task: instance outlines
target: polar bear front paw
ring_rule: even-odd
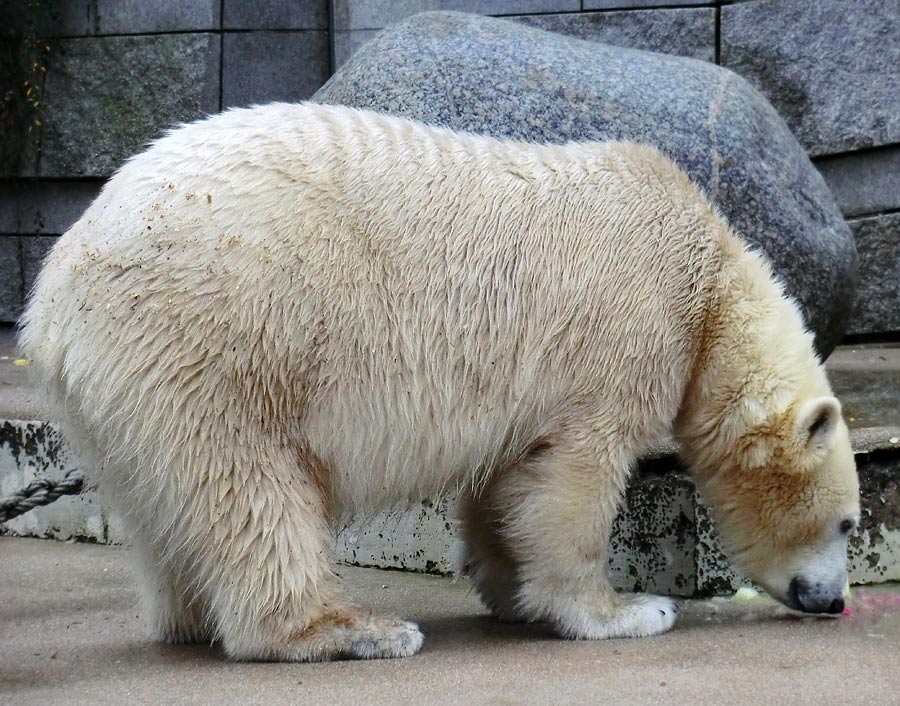
[[[630,637],[644,637],[664,633],[673,627],[678,611],[675,601],[666,597],[644,594],[619,594],[615,605],[607,611],[586,611],[572,620],[560,621],[558,628],[564,636],[577,639],[604,639]]]

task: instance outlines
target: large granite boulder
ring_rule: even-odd
[[[741,235],[767,252],[790,293],[798,299],[816,336],[819,353],[827,356],[840,339],[854,304],[857,258],[853,238],[822,179],[779,115],[761,95],[735,73],[706,62],[583,41],[502,20],[459,13],[441,12],[419,14],[382,32],[360,50],[313,96],[315,101],[373,109],[453,128],[533,141],[630,139],[656,146],[676,160],[709,195]]]

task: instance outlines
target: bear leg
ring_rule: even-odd
[[[409,656],[419,651],[424,638],[416,625],[389,617],[379,617],[353,605],[345,597],[331,564],[332,539],[326,505],[312,470],[299,467],[295,456],[286,448],[270,449],[261,461],[247,464],[246,458],[259,452],[261,444],[241,449],[243,463],[229,462],[225,470],[207,469],[220,484],[215,493],[191,493],[180,545],[189,549],[188,560],[193,564],[213,621],[217,639],[231,659],[254,661],[319,661],[344,658],[381,658]]]
[[[460,510],[464,542],[464,573],[472,580],[484,604],[499,621],[506,622],[527,622],[528,618],[521,611],[517,603],[517,596],[520,585],[516,561],[504,542],[501,532],[501,519],[490,501],[490,490],[485,488],[478,496],[470,495],[463,499]]]
[[[208,642],[212,637],[205,605],[197,590],[163,562],[158,552],[137,535],[133,548],[137,561],[142,612],[153,636],[159,641],[171,644],[182,644]]]
[[[541,443],[538,450],[501,474],[489,487],[485,499],[500,519],[498,532],[513,560],[517,585],[515,599],[518,613],[536,621],[549,621],[561,636],[572,638],[594,639],[647,636],[665,632],[673,626],[678,609],[670,598],[638,594],[617,594],[608,581],[607,547],[618,506],[635,458],[634,453],[609,439],[598,439],[586,429]]]

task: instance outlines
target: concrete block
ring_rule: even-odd
[[[670,6],[677,3],[668,2],[667,0],[583,0],[583,10],[620,9],[629,9],[663,7]],[[709,5],[712,0],[678,0],[677,5]]]
[[[867,151],[824,158],[815,161],[815,165],[823,176],[839,207],[846,216],[853,216],[877,213],[883,211],[900,209],[900,147],[894,146],[872,151]]]
[[[327,31],[303,31],[277,32],[261,31],[256,32],[226,33],[224,40],[223,102],[225,107],[244,106],[275,101],[298,101],[310,98],[328,78],[330,73],[330,55]]]
[[[696,582],[694,563],[696,536],[694,518],[694,485],[686,476],[670,473],[662,476],[648,476],[636,474],[627,488],[622,510],[617,517],[609,548],[609,565],[611,581],[616,588],[629,591],[643,591],[681,596],[694,595]]]
[[[0,234],[0,323],[15,323],[21,314],[24,306],[26,296],[34,282],[40,269],[40,265],[56,238],[52,236],[21,236],[13,234]]]
[[[115,545],[120,544],[130,544],[132,540],[131,535],[124,522],[119,515],[119,514],[107,507],[104,507],[104,515],[106,522],[106,543]]]
[[[96,197],[102,187],[102,180],[57,181],[25,180],[0,182],[0,232],[27,234],[60,234],[66,231],[81,215],[87,207]]]
[[[219,39],[216,35],[187,33],[128,37],[107,37],[59,40],[46,80],[44,94],[45,115],[39,173],[43,177],[108,176],[127,157],[142,150],[149,140],[159,136],[167,128],[217,111],[219,107]]]
[[[853,448],[858,456],[880,450],[893,448],[900,452],[900,414],[900,346],[896,343],[869,343],[841,347],[828,358],[826,366],[834,393],[841,402],[843,414],[849,425],[853,439]]]
[[[695,558],[696,584],[696,596],[711,596],[731,593],[739,587],[752,585],[750,581],[732,565],[723,548],[721,539],[716,529],[709,510],[696,494],[695,499],[696,551]]]
[[[621,590],[658,592],[677,596],[726,594],[751,583],[734,569],[724,553],[708,509],[700,502],[690,478],[682,473],[669,455],[644,464],[627,488],[622,511],[617,518],[608,558],[612,583]],[[337,531],[337,559],[345,563],[448,574],[458,568],[462,554],[461,536],[455,520],[455,498],[436,503],[425,501],[411,508],[401,507],[369,517],[350,520]],[[853,584],[900,580],[900,455],[895,448],[881,444],[857,454],[863,507],[860,530],[850,540],[850,577]],[[44,422],[0,420],[0,496],[18,491],[36,477],[61,478],[69,468],[81,467],[76,454],[54,426]],[[33,511],[7,524],[5,530],[14,534],[126,544],[130,538],[122,521],[101,505],[95,488],[90,488],[80,496],[61,499],[50,506]]]
[[[438,10],[467,12],[485,15],[506,15],[532,13],[568,12],[581,10],[581,0],[333,0],[334,12],[334,30],[379,29],[417,13]]]
[[[849,579],[851,584],[875,584],[890,581],[900,581],[900,528],[890,528],[880,525],[859,531],[851,537],[849,564]]]
[[[334,68],[336,69],[342,65],[362,46],[376,35],[381,30],[374,29],[370,30],[358,30],[346,31],[340,30],[333,32],[334,52]]]
[[[721,63],[745,77],[768,97],[813,156],[900,142],[900,93],[897,80],[897,68],[900,64],[900,8],[896,0],[876,0],[800,2],[756,0],[721,7]]]
[[[58,238],[57,236],[37,235],[25,235],[20,237],[20,263],[23,289],[23,293],[26,297],[31,290],[40,271],[44,259]]]
[[[44,0],[40,2],[28,2],[21,0],[14,0],[0,5],[0,21],[17,32],[33,33],[45,37],[68,36],[83,36],[91,33],[94,26],[94,0]]]
[[[24,182],[0,181],[0,233],[7,234],[14,234],[18,232],[19,217],[18,210],[18,195],[21,190],[18,186]]]
[[[18,236],[11,234],[0,234],[0,322],[5,323],[15,322],[21,314],[23,303],[23,290],[22,275],[19,257],[20,242]]]
[[[327,30],[329,26],[328,0],[257,0],[251,3],[244,0],[224,0],[224,29],[320,29]]]
[[[49,44],[24,42],[0,29],[0,177],[31,177],[35,176],[39,149],[40,124],[42,115],[40,93],[34,94],[34,88],[26,88],[25,84],[40,89],[49,55],[46,50]],[[4,26],[4,5],[0,2],[0,27]]]
[[[693,595],[695,538],[693,518],[693,486],[688,478],[675,474],[658,477],[639,477],[628,487],[622,511],[618,516],[609,550],[610,579],[617,588],[632,591],[647,591],[686,596]],[[456,518],[456,497],[436,503],[425,501],[410,508],[402,506],[366,519],[355,519],[339,529],[337,536],[337,557],[343,563],[441,573],[458,571],[463,553],[462,537]]]
[[[867,218],[856,219],[849,221],[859,251],[859,284],[855,308],[851,318],[848,332],[855,334],[880,334],[900,331],[900,212]]]
[[[79,467],[79,461],[58,431],[50,425],[40,422],[2,420],[0,424],[0,495],[5,497],[23,488],[37,478],[62,479],[70,469]],[[78,539],[96,542],[105,542],[105,518],[97,495],[94,491],[77,495],[64,497],[47,506],[35,509],[4,524],[8,532],[19,535],[59,539]]]
[[[900,580],[900,454],[890,450],[878,450],[871,453],[857,455],[857,462],[862,500],[862,515],[859,530],[850,538],[850,556],[851,583],[872,583]]]
[[[97,0],[42,0],[42,2],[12,2],[11,19],[13,26],[20,28],[33,27],[39,35],[47,37],[71,37],[182,31],[206,31],[219,29],[221,18],[221,0]]]
[[[221,0],[179,0],[175,3],[170,0],[94,0],[93,34],[122,34],[185,31],[198,31],[219,30],[221,22]]]
[[[462,555],[462,540],[455,518],[456,499],[447,499],[436,503],[425,501],[411,508],[401,507],[385,512],[381,512],[370,518],[356,519],[341,527],[337,533],[336,554],[339,561],[352,565],[394,568],[435,573],[453,573],[459,569]]]
[[[510,18],[531,26],[583,39],[632,48],[690,57],[715,62],[715,11],[712,7],[691,9],[664,9],[645,11],[533,15]]]

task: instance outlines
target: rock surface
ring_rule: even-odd
[[[817,338],[818,351],[827,355],[842,335],[853,306],[857,258],[852,237],[822,179],[775,110],[748,83],[730,71],[701,61],[608,46],[563,36],[496,19],[456,13],[422,13],[384,31],[355,54],[312,98],[317,101],[379,110],[447,127],[533,141],[629,139],[655,145],[676,160],[708,194],[742,236],[768,253],[789,292],[798,299]]]

